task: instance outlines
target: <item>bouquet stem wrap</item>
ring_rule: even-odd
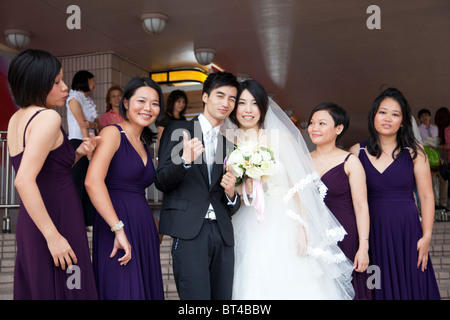
[[[256,216],[258,223],[263,224],[265,223],[265,210],[264,191],[263,189],[261,180],[253,180],[252,202],[250,204],[245,187],[245,184],[243,184],[243,196],[244,202],[247,206],[251,206],[255,207],[256,212]]]

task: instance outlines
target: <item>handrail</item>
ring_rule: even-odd
[[[15,174],[10,163],[9,151],[7,147],[7,131],[0,131],[0,146],[1,150],[0,169],[0,208],[4,208],[4,216],[2,222],[2,233],[11,233],[10,222],[9,209],[14,208],[19,205],[14,203],[13,204],[15,196],[14,178]]]

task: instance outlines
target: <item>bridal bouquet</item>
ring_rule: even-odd
[[[246,176],[253,179],[253,189],[252,196],[253,200],[250,205],[245,188],[243,184],[243,195],[244,201],[247,206],[255,206],[258,222],[263,223],[264,221],[264,198],[262,185],[262,181],[275,173],[275,161],[273,152],[268,147],[261,145],[257,142],[253,141],[247,141],[236,147],[234,151],[225,159],[225,169],[231,164],[232,166],[232,173],[237,179],[236,185],[241,184],[244,177]]]
[[[247,176],[255,180],[260,180],[266,177],[273,175],[275,166],[275,161],[273,153],[268,147],[258,144],[258,142],[251,141],[247,141],[236,147],[234,151],[226,158],[226,166],[232,164],[232,173],[237,179],[237,186],[241,183],[244,176]]]

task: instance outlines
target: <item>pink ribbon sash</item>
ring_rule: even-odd
[[[246,190],[245,189],[245,184],[243,184],[243,194],[244,202],[247,206],[251,206],[255,207],[256,212],[256,216],[258,223],[263,224],[265,223],[265,219],[264,215],[265,213],[264,192],[261,180],[257,180],[253,179],[253,188],[252,197],[253,199],[251,203],[249,201]]]

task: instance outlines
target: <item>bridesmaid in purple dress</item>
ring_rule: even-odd
[[[431,238],[434,219],[434,203],[429,162],[421,145],[416,141],[412,130],[410,109],[407,101],[401,92],[394,88],[388,88],[376,99],[369,114],[369,127],[370,137],[368,141],[351,147],[351,152],[359,157],[365,169],[367,180],[368,199],[370,214],[370,248],[371,262],[380,269],[375,274],[375,300],[394,299],[411,300],[440,299],[440,295],[428,250]],[[419,214],[413,194],[416,183],[421,207],[422,225],[419,219]]]
[[[21,108],[11,117],[8,127],[8,146],[11,156],[11,161],[16,173],[15,186],[20,196],[20,205],[16,231],[17,245],[17,254],[14,275],[14,299],[58,299],[97,299],[97,292],[90,257],[81,203],[71,175],[71,168],[81,157],[92,153],[96,144],[96,138],[86,138],[75,152],[61,126],[61,118],[57,112],[48,108],[64,106],[67,95],[67,87],[62,78],[62,71],[60,62],[48,52],[37,50],[26,50],[15,57],[10,64],[8,78],[15,101]]]
[[[372,294],[366,283],[369,275],[365,272],[369,263],[368,249],[369,245],[369,216],[364,169],[358,159],[347,152],[337,147],[335,142],[343,135],[349,124],[349,117],[346,111],[334,103],[322,103],[312,110],[309,120],[308,132],[312,142],[316,145],[316,149],[311,154],[317,171],[321,175],[321,179],[328,189],[324,202],[342,225],[347,233],[343,241],[339,243],[340,248],[349,259],[354,262],[354,269],[352,282],[355,292],[355,300],[365,300],[372,299]]]
[[[101,132],[102,138],[90,164],[85,182],[88,193],[99,214],[95,216],[93,239],[93,263],[100,299],[162,300],[164,296],[160,262],[159,237],[155,219],[145,196],[145,189],[153,183],[155,171],[147,146],[153,137],[148,126],[154,123],[163,106],[163,97],[160,87],[149,78],[133,78],[126,87],[120,105],[120,112],[124,120],[120,125],[107,126]]]

